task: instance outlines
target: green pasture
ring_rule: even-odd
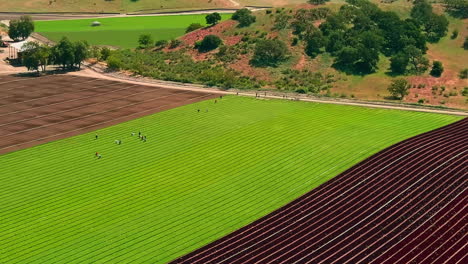
[[[213,241],[273,211],[330,179],[365,158],[399,141],[459,120],[460,117],[424,113],[277,100],[258,100],[251,98],[228,96],[215,102],[211,100],[184,106],[100,130],[0,156],[0,263],[164,263]],[[147,142],[142,142],[130,133],[140,131],[147,136]],[[94,158],[95,152],[102,153],[103,159]],[[122,145],[113,144],[116,139],[122,140]],[[97,132],[99,140],[93,139]]]
[[[155,40],[170,40],[184,35],[187,27],[192,23],[198,23],[206,25],[205,15],[170,15],[166,16],[148,16],[128,17],[89,19],[66,20],[48,21],[36,21],[35,23],[37,32],[54,41],[59,41],[64,35],[72,40],[85,40],[94,45],[106,45],[127,48],[134,48],[138,46],[138,37],[142,34],[151,34]],[[93,21],[99,21],[102,26],[92,27],[91,25]],[[229,19],[231,14],[221,14],[223,20]]]

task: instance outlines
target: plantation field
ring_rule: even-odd
[[[55,0],[49,1],[27,0],[11,0],[9,1],[2,1],[2,5],[0,5],[0,11],[7,12],[87,12],[99,13],[102,12],[116,12],[120,13],[152,11],[156,12],[160,11],[181,10],[224,8],[231,8],[235,6],[232,2],[224,0],[140,0],[136,1],[132,0],[115,0],[111,1],[95,0]]]
[[[271,212],[328,180],[356,163],[386,147],[407,138],[459,120],[460,117],[413,112],[276,100],[261,100],[232,96],[227,96],[215,103],[211,100],[184,106],[89,133],[0,156],[0,220],[0,263],[47,263],[53,261],[59,263],[165,263],[227,234]],[[147,136],[148,142],[142,142],[130,133],[140,131]],[[102,159],[95,158],[95,152],[102,153]],[[122,145],[113,144],[116,139],[122,140]]]
[[[36,31],[41,34],[50,39],[56,41],[60,40],[63,36],[67,36],[70,40],[85,40],[94,45],[106,45],[127,48],[134,48],[138,46],[138,37],[142,34],[151,34],[155,40],[168,40],[176,38],[184,34],[187,27],[192,23],[198,23],[206,25],[205,15],[179,15],[175,16],[150,16],[89,19],[44,21],[36,21]],[[90,26],[93,21],[99,21],[102,26],[94,27]],[[221,14],[223,20],[229,19],[231,15],[227,14]]]

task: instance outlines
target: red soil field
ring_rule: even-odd
[[[368,263],[467,263],[468,253],[466,246],[468,242],[467,231],[467,204],[468,118],[451,125],[423,134],[394,145],[358,164],[326,183],[280,209],[204,247],[174,261],[171,263]]]
[[[0,154],[6,153],[63,138],[80,134],[113,125],[158,112],[198,101],[216,97],[216,95],[202,92],[162,88],[150,86],[137,85],[115,81],[64,75],[55,75],[40,77],[20,77],[0,75]]]

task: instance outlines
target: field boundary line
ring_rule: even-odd
[[[264,94],[265,91],[250,92],[246,91],[228,90],[222,90],[216,87],[210,88],[206,86],[195,84],[189,84],[174,82],[145,78],[126,77],[119,74],[115,74],[104,72],[104,69],[99,69],[92,65],[88,64],[84,66],[94,73],[82,71],[81,74],[71,73],[80,76],[99,78],[139,84],[156,86],[169,89],[183,89],[229,95],[237,95],[253,97],[257,97],[257,94]],[[407,105],[399,105],[385,102],[379,103],[378,102],[354,101],[329,100],[314,98],[303,98],[298,95],[293,96],[289,95],[285,97],[276,95],[266,95],[259,98],[273,99],[292,100],[308,102],[333,104],[340,105],[346,105],[372,108],[391,109],[396,110],[411,111],[431,113],[445,114],[463,116],[468,116],[468,111],[461,110],[451,110],[423,108],[414,107]]]

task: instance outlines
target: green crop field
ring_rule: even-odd
[[[443,126],[460,119],[454,116],[279,100],[257,100],[250,98],[227,96],[215,103],[211,100],[181,107],[96,131],[100,139],[94,140],[95,133],[88,133],[0,156],[0,263],[164,263],[217,239],[267,214],[314,188],[365,158],[403,139]],[[140,131],[147,136],[148,142],[142,142],[130,133]],[[95,158],[95,152],[102,153],[102,159]],[[116,139],[122,140],[122,145],[113,144]]]
[[[151,34],[155,40],[159,40],[163,39],[168,40],[176,38],[185,34],[185,29],[192,23],[206,24],[205,15],[172,15],[168,16],[150,16],[128,17],[72,20],[42,21],[35,22],[37,32],[52,40],[57,41],[66,36],[72,40],[85,40],[94,45],[106,45],[127,48],[134,48],[138,46],[138,37],[142,34]],[[99,21],[102,26],[92,27],[91,25],[93,21]],[[223,20],[229,19],[231,15],[227,14],[221,14]]]

